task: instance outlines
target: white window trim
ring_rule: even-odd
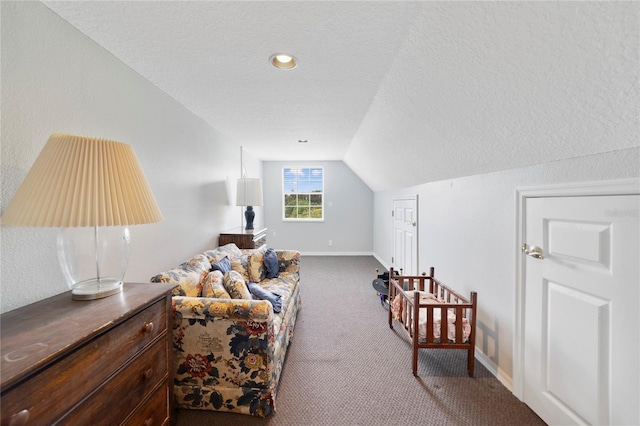
[[[286,166],[282,168],[281,177],[281,218],[283,222],[301,223],[303,222],[314,223],[325,222],[325,168],[322,166]],[[285,194],[286,196],[285,188],[284,173],[285,169],[322,169],[322,193],[321,191],[322,199],[321,205],[322,213],[322,218],[317,219],[313,218],[285,218]],[[307,194],[311,195],[315,193],[296,193],[299,194]]]

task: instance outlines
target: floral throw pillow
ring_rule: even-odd
[[[245,281],[249,281],[248,270],[248,263],[249,255],[242,255],[241,257],[233,260],[231,260],[231,269],[240,273]]]
[[[249,281],[258,283],[266,278],[267,271],[264,262],[264,256],[266,248],[256,250],[253,254],[250,255],[248,265],[248,271]]]
[[[179,288],[174,291],[174,294],[192,297],[199,297],[202,291],[204,278],[206,278],[206,273],[211,267],[207,257],[203,255],[198,255],[187,262],[182,263],[179,267],[166,271],[151,278],[150,282],[158,282],[179,284]]]
[[[233,299],[252,299],[251,295],[240,273],[232,270],[224,274],[223,279],[223,283],[224,287],[229,294]]]
[[[208,258],[211,263],[215,263],[225,257],[229,257],[229,260],[233,260],[241,256],[242,256],[242,252],[234,243],[230,243],[223,246],[218,247],[214,249],[208,250],[203,253]]]
[[[208,298],[214,298],[231,299],[231,297],[224,287],[223,282],[223,274],[220,270],[216,270],[209,273],[206,278],[204,282],[203,289],[203,297]]]

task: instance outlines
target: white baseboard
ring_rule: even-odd
[[[305,255],[310,256],[371,256],[374,254],[371,252],[301,252],[302,257],[303,256]]]
[[[506,387],[509,391],[513,393],[512,384],[512,378],[509,376],[492,361],[481,351],[476,348],[475,355],[476,360],[478,361]]]
[[[307,252],[301,251],[301,255],[314,256],[373,256],[377,261],[381,263],[386,270],[389,270],[390,266],[381,259],[376,253],[370,252]]]

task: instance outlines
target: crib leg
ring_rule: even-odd
[[[468,374],[470,377],[474,377],[475,361],[475,347],[473,348],[468,350]]]

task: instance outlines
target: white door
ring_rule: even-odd
[[[553,425],[582,424],[607,425],[636,425],[640,423],[639,412],[640,390],[639,312],[640,298],[639,245],[640,233],[638,211],[640,200],[638,195],[531,198],[526,201],[526,220],[524,240],[529,254],[524,262],[525,274],[524,295],[524,376],[523,400],[547,423]],[[537,249],[530,246],[539,246],[543,259],[537,259]]]
[[[395,199],[393,203],[394,239],[394,246],[392,264],[395,270],[401,270],[404,275],[418,275],[418,252],[417,248],[418,238],[417,211],[417,196],[408,198]]]

